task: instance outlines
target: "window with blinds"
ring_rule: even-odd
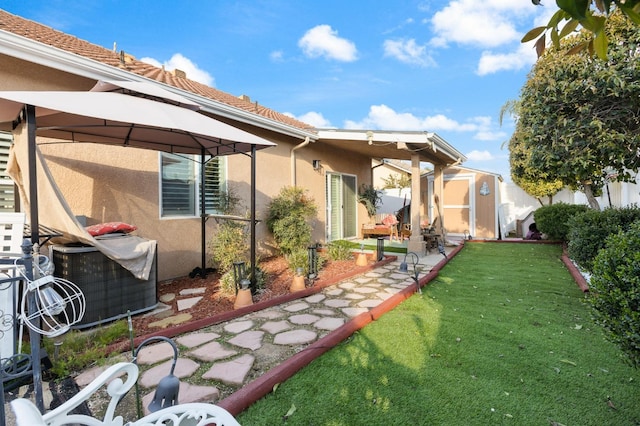
[[[15,191],[13,182],[6,172],[10,148],[12,141],[12,136],[10,133],[0,132],[0,212],[15,212]]]
[[[198,216],[200,204],[200,166],[199,158],[171,154],[161,153],[161,217],[184,216]],[[225,187],[225,167],[226,161],[224,157],[214,157],[207,160],[204,166],[205,210],[209,214],[218,212]]]

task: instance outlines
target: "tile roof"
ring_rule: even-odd
[[[225,104],[296,128],[310,130],[312,126],[254,102],[246,97],[238,97],[189,79],[178,72],[171,72],[140,61],[122,51],[118,52],[99,46],[33,21],[8,13],[0,8],[0,29],[89,59],[111,66],[200,95]]]

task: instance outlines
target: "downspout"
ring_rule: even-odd
[[[291,168],[291,185],[295,187],[296,185],[296,158],[295,151],[304,147],[308,145],[311,141],[309,137],[307,136],[303,142],[296,146],[292,148],[290,156],[291,165],[290,170]]]

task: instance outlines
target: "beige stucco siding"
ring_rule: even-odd
[[[45,67],[0,54],[0,90],[88,90],[95,84],[94,80],[82,78],[62,71],[55,70]]]
[[[137,235],[158,241],[158,279],[163,280],[186,275],[201,264],[201,224],[199,216],[186,218],[160,218],[159,152],[105,145],[60,143],[43,145],[39,138],[39,143],[54,178],[75,215],[87,216],[87,225],[112,221],[123,221],[138,226]],[[279,193],[282,187],[295,184],[308,190],[318,206],[318,217],[312,222],[314,242],[325,243],[326,219],[325,182],[327,172],[343,173],[356,176],[358,188],[364,183],[371,184],[371,158],[316,143],[311,143],[295,151],[295,177],[292,176],[292,149],[304,140],[258,128],[221,117],[215,118],[275,142],[278,146],[256,151],[256,202],[257,218],[262,221],[256,226],[258,256],[263,256],[273,251],[274,244],[264,222],[270,200]],[[87,90],[94,86],[95,81],[0,55],[0,90]],[[227,178],[229,185],[242,200],[244,209],[250,210],[251,157],[241,154],[227,157]],[[220,220],[208,219],[206,226],[207,243],[215,233]],[[357,227],[367,219],[366,209],[358,202],[357,207]],[[40,206],[42,224],[46,224],[46,206]],[[321,160],[321,168],[314,171],[311,160]]]

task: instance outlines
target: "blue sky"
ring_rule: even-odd
[[[423,130],[437,133],[469,158],[464,165],[501,174],[509,180],[508,152],[505,144],[513,130],[512,120],[499,123],[500,109],[507,101],[517,99],[535,58],[534,46],[521,44],[519,40],[532,27],[546,23],[556,8],[552,1],[545,7],[534,7],[530,0],[457,0],[453,1],[369,0],[170,1],[160,0],[113,1],[11,0],[0,6],[6,10],[110,49],[123,50],[141,60],[186,71],[188,77],[234,95],[247,95],[254,101],[319,127],[400,130]]]

